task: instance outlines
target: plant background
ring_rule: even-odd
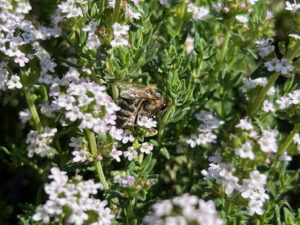
[[[35,165],[28,162],[23,165],[15,165],[7,155],[0,151],[0,169],[1,173],[0,198],[0,225],[18,224],[17,215],[23,213],[27,203],[37,204],[43,196],[43,184],[47,182],[47,177],[40,175]],[[22,124],[18,115],[19,111],[27,107],[24,97],[12,91],[0,96],[0,146],[4,146],[8,147],[14,144],[19,147],[25,138],[30,128]],[[185,164],[180,157],[171,157],[170,160],[165,157],[157,157],[158,161],[153,172],[155,174],[160,173],[161,177],[160,182],[152,188],[151,193],[155,193],[156,197],[164,199],[173,197],[182,193],[190,189],[193,182],[189,174],[186,173]],[[38,21],[46,24],[50,21],[49,17],[55,8],[57,0],[29,0],[33,8],[31,14]],[[281,198],[288,201],[291,207],[295,209],[300,208],[300,182],[298,179],[294,189],[284,194]],[[200,171],[207,166],[207,152],[200,151],[193,154],[200,154],[199,160],[194,165],[194,171]],[[278,33],[286,34],[285,25],[281,26],[279,24],[288,24],[288,18],[284,13],[276,17]],[[66,54],[65,50],[58,47],[58,44],[50,41],[45,41],[43,46],[47,49],[57,47],[55,53],[57,58]],[[280,132],[287,133],[291,131],[292,125],[286,121],[277,119]],[[292,162],[288,165],[288,170],[297,170],[300,166],[300,155],[293,157]],[[279,84],[285,82],[283,77],[276,82]],[[199,193],[204,193],[210,190],[194,190]],[[300,83],[299,75],[294,82]],[[68,138],[60,140],[63,142],[69,142]],[[235,105],[236,110],[240,110],[239,105]],[[166,169],[165,165],[169,165],[170,170]],[[170,152],[176,149],[169,149]],[[183,29],[190,29],[186,27]],[[29,159],[23,159],[28,161]]]

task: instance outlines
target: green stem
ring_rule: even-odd
[[[95,159],[94,158],[94,162],[98,176],[105,190],[108,190],[109,188],[108,184],[106,180],[105,176],[103,172],[102,165],[100,161],[96,159],[98,155],[96,141],[95,136],[93,132],[89,130],[85,130],[86,132],[87,137],[89,142],[90,148],[92,155]]]
[[[163,133],[165,125],[168,123],[170,117],[171,118],[172,118],[175,111],[175,107],[177,106],[170,106],[167,111],[163,117],[159,127],[158,136],[158,142],[161,143],[161,140]]]
[[[115,0],[115,4],[113,13],[111,27],[116,21],[117,23],[118,19],[120,8],[121,0]]]
[[[127,211],[127,215],[129,218],[133,217],[133,211],[135,202],[135,198],[131,199],[130,200],[129,205]]]
[[[224,57],[226,52],[229,41],[230,36],[231,28],[233,24],[235,17],[232,17],[229,21],[229,23],[228,23],[224,38],[221,50],[221,53],[217,63],[217,65],[211,77],[213,78],[210,83],[212,86],[214,82],[217,78],[217,76],[221,68],[224,61]]]
[[[26,87],[24,90],[25,95],[28,106],[32,114],[32,118],[33,118],[36,130],[40,133],[44,132],[43,131],[43,127],[40,121],[40,119],[35,106],[34,101],[31,94],[30,89]]]
[[[177,11],[177,23],[175,27],[175,30],[177,34],[179,34],[181,30],[182,24],[185,16],[186,4],[186,0],[183,0],[180,4]]]
[[[277,153],[277,157],[278,157],[283,153],[284,153],[292,141],[294,136],[295,136],[295,135],[300,129],[300,123],[296,123],[298,124],[295,124],[293,129],[289,135],[285,140],[283,144],[281,146],[278,152]]]
[[[254,115],[262,104],[264,100],[267,93],[271,87],[275,82],[279,76],[279,74],[278,73],[274,73],[269,79],[267,84],[263,88],[260,92],[258,96],[256,96],[252,102],[249,107],[249,115],[250,117]]]

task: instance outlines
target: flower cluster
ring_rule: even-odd
[[[265,200],[269,199],[269,196],[265,193],[266,175],[260,173],[257,170],[250,172],[250,179],[242,179],[242,185],[239,184],[239,178],[233,175],[235,169],[231,163],[225,163],[221,162],[221,156],[219,152],[216,152],[215,156],[209,158],[210,164],[208,170],[202,170],[201,172],[204,177],[204,180],[214,180],[217,184],[221,184],[225,189],[225,193],[230,196],[234,190],[240,192],[242,197],[249,200],[248,207],[248,211],[249,215],[257,214],[262,216],[263,212],[262,206],[263,207]],[[241,146],[244,148],[251,148],[248,146]],[[244,145],[249,145],[249,143],[245,143]],[[247,156],[249,157],[249,153]]]
[[[189,3],[188,6],[187,11],[193,14],[192,15],[193,20],[197,21],[202,20],[203,20],[207,17],[209,13],[209,9],[205,7],[202,6],[200,7],[195,6],[193,3]]]
[[[248,211],[249,215],[254,215],[255,213],[259,215],[263,215],[263,210],[262,208],[264,204],[265,200],[269,199],[269,196],[265,193],[265,189],[264,186],[266,183],[266,179],[267,179],[266,175],[259,173],[259,171],[255,170],[250,173],[250,179],[243,179],[243,183],[240,188],[241,196],[244,198],[249,200],[248,207]]]
[[[50,146],[53,137],[57,131],[56,127],[52,129],[48,127],[45,127],[42,133],[32,130],[28,133],[26,140],[27,145],[28,144],[27,148],[28,154],[29,157],[33,157],[34,154],[40,155],[41,157],[45,157],[46,155],[50,157],[54,155],[55,151],[55,149]]]
[[[101,184],[94,183],[93,180],[84,181],[74,180],[70,180],[64,171],[60,171],[59,168],[51,168],[51,175],[48,176],[53,181],[45,186],[45,191],[49,196],[49,198],[45,204],[37,207],[36,212],[33,216],[33,221],[41,221],[44,223],[49,223],[52,216],[56,222],[62,219],[67,224],[73,224],[80,225],[85,224],[89,220],[92,225],[110,225],[114,216],[106,205],[107,205],[107,201],[102,201],[98,199],[94,199],[89,195],[96,195],[98,189],[102,190],[103,188]]]
[[[213,201],[205,201],[200,199],[196,196],[187,194],[183,194],[182,196],[178,196],[171,200],[164,200],[153,205],[153,215],[144,217],[144,223],[151,225],[155,224],[160,225],[164,225],[179,224],[184,225],[192,223],[192,224],[205,225],[220,225],[224,224],[223,220],[219,217]]]
[[[267,78],[263,77],[261,77],[259,78],[253,79],[253,80],[250,78],[243,78],[243,87],[248,90],[250,90],[258,86],[260,86],[262,87],[266,85],[268,81]],[[267,95],[272,96],[275,94],[275,89],[273,85],[268,91]]]
[[[84,129],[92,129],[95,133],[111,131],[113,128],[117,132],[110,132],[111,136],[117,140],[121,140],[118,135],[119,129],[115,128],[116,120],[116,111],[120,109],[113,101],[110,96],[106,94],[105,90],[106,88],[97,84],[93,82],[80,82],[79,84],[71,83],[64,94],[58,95],[52,103],[56,106],[57,109],[63,111],[67,120],[71,122],[80,121],[79,128]],[[122,134],[123,130],[120,131]]]
[[[25,14],[28,14],[31,9],[30,4],[26,1],[17,1],[16,7],[9,1],[5,1],[1,0],[0,3],[1,16],[0,23],[1,30],[0,35],[0,51],[4,53],[7,56],[13,58],[15,63],[19,65],[20,67],[24,67],[28,62],[36,56],[39,58],[39,54],[41,54],[41,48],[36,48],[37,45],[39,45],[38,40],[43,40],[47,39],[51,37],[57,37],[60,32],[60,28],[57,26],[50,28],[44,26],[40,26],[36,29],[32,22],[32,21],[26,19]],[[32,49],[30,54],[26,54],[26,53],[22,51],[26,45],[29,46],[29,44],[32,44]],[[45,63],[41,62],[42,65],[48,65]],[[12,89],[11,87],[8,88]]]
[[[88,2],[84,0],[66,0],[68,1],[64,1],[59,4],[58,3],[58,8],[54,15],[52,17],[52,21],[54,24],[58,24],[59,22],[63,21],[64,18],[69,18],[81,17],[83,16],[81,7],[80,6],[81,3],[84,8],[87,5],[84,5]]]
[[[128,187],[134,185],[134,184],[136,180],[134,176],[128,175],[125,177],[120,176],[122,175],[117,175],[115,176],[114,177],[114,183],[118,183],[119,184],[123,187]]]
[[[274,58],[270,61],[268,61],[264,63],[265,67],[267,67],[267,70],[271,72],[274,71],[278,72],[279,73],[285,75],[287,75],[294,70],[294,66],[291,65],[288,59],[284,58],[283,58],[280,60],[276,58]]]
[[[291,106],[292,105],[296,105],[300,104],[300,90],[296,90],[286,95],[288,96],[283,96],[276,100],[276,102],[279,106],[279,109],[283,110]]]
[[[83,138],[81,137],[71,137],[71,143],[70,141],[69,146],[74,148],[74,152],[73,150],[72,152],[73,157],[74,155],[73,162],[85,162],[87,159],[89,155],[89,152],[85,149],[84,142]]]
[[[123,45],[127,46],[129,44],[127,39],[123,38],[125,37],[122,37],[128,35],[129,27],[128,25],[121,25],[118,23],[114,23],[112,27],[113,27],[114,38],[111,42],[111,45],[112,47],[125,46]]]
[[[202,122],[197,129],[199,133],[197,134],[192,134],[188,140],[185,142],[193,148],[198,145],[212,143],[214,143],[217,137],[212,131],[217,128],[225,122],[219,120],[214,117],[212,113],[207,111],[204,111],[196,115],[196,118],[200,121]]]
[[[208,181],[209,180],[215,181],[218,184],[223,184],[221,185],[225,187],[225,192],[228,196],[232,194],[234,190],[239,190],[240,185],[238,183],[239,179],[235,176],[234,177],[233,173],[235,170],[234,166],[230,163],[225,163],[221,162],[221,156],[219,152],[216,152],[214,157],[210,157],[209,160],[210,162],[208,170],[202,170],[201,173],[204,177],[204,180]]]
[[[95,32],[96,32],[98,24],[97,21],[91,21],[88,25],[83,28],[82,30],[88,32],[88,37],[86,41],[86,43],[88,47],[89,50],[93,50],[98,48],[100,46],[100,42],[98,37]]]
[[[274,52],[275,48],[272,44],[271,41],[265,38],[263,38],[257,41],[255,41],[255,43],[259,48],[260,46],[259,53],[260,57],[263,58],[268,56],[273,52]]]

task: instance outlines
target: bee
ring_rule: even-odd
[[[137,122],[144,116],[148,117],[152,117],[156,116],[158,112],[163,111],[167,108],[168,104],[167,99],[163,95],[156,87],[151,85],[147,86],[135,84],[130,84],[125,88],[121,89],[120,92],[119,105],[121,109],[117,113],[117,127],[132,126],[136,126]]]

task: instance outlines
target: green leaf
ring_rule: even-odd
[[[151,153],[147,155],[147,156],[143,161],[140,167],[142,170],[143,171],[147,170],[146,169],[150,164],[152,159],[152,155],[154,154]]]
[[[169,160],[170,159],[170,155],[169,152],[166,147],[164,147],[160,149],[160,151],[165,158]]]

